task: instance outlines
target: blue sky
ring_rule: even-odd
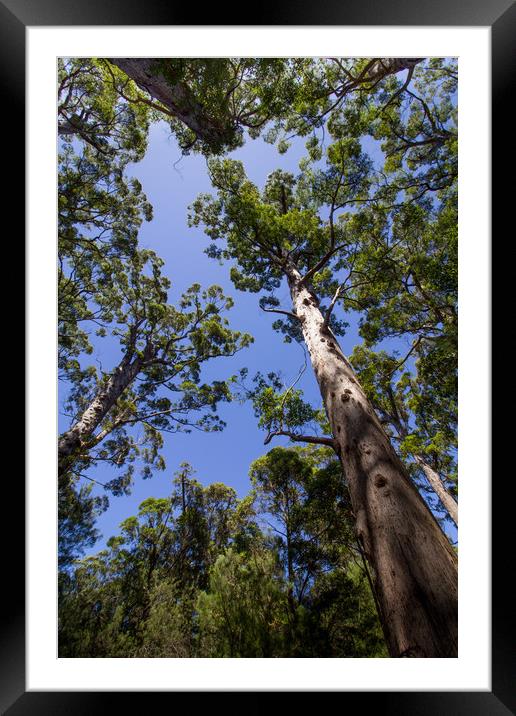
[[[206,287],[213,284],[221,285],[227,295],[235,297],[235,305],[227,315],[232,329],[253,334],[254,343],[231,358],[211,360],[202,379],[224,379],[247,366],[250,378],[257,372],[280,371],[287,382],[295,380],[304,361],[303,349],[296,344],[285,344],[281,335],[272,330],[271,325],[277,316],[264,313],[259,307],[257,294],[238,292],[229,280],[229,264],[220,265],[203,253],[209,241],[201,228],[190,228],[187,224],[188,207],[200,192],[212,192],[205,159],[197,154],[182,158],[175,139],[164,122],[151,126],[148,151],[143,161],[128,167],[128,175],[138,177],[154,210],[154,220],[143,225],[139,237],[140,247],[154,250],[165,261],[163,270],[172,282],[168,302],[175,304],[183,292],[195,281]],[[235,403],[221,405],[218,414],[228,424],[224,431],[213,433],[165,434],[163,454],[167,465],[165,472],[155,472],[151,479],[143,481],[136,470],[132,495],[124,497],[110,497],[110,508],[98,518],[97,527],[103,536],[90,551],[95,552],[104,547],[105,541],[118,532],[120,522],[137,511],[139,504],[149,496],[162,497],[169,495],[174,474],[182,462],[190,462],[200,483],[222,482],[233,487],[242,498],[250,488],[248,473],[250,463],[275,445],[289,444],[286,438],[277,438],[267,447],[263,446],[264,434],[259,430],[250,404]],[[243,161],[250,180],[262,187],[269,173],[279,168],[297,173],[299,161],[305,152],[303,140],[295,140],[287,153],[281,156],[274,147],[258,139],[249,141],[229,156]],[[98,343],[92,358],[101,362],[104,370],[110,370],[120,357],[116,345],[107,338]],[[296,386],[304,390],[304,398],[319,407],[321,396],[310,368]],[[356,317],[345,316],[350,325],[340,343],[345,353],[350,354],[359,341]],[[97,481],[104,482],[113,478],[109,468],[98,467],[91,474]],[[288,289],[276,292],[283,306],[289,308]],[[67,420],[60,416],[60,430],[67,428]],[[371,145],[373,159],[377,149]]]

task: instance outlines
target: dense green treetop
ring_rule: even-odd
[[[79,137],[100,152],[108,152],[114,148],[132,151],[135,158],[140,156],[149,122],[161,118],[168,122],[184,153],[194,150],[213,155],[229,151],[243,144],[245,133],[254,138],[262,132],[268,141],[277,142],[280,152],[286,151],[293,136],[310,136],[309,146],[317,145],[316,132],[333,120],[338,122],[343,109],[352,101],[355,127],[359,116],[364,122],[373,97],[376,114],[406,100],[412,80],[421,76],[421,68],[442,76],[440,60],[423,63],[421,58],[236,58],[141,58],[73,59],[61,61],[59,71],[59,134]],[[389,129],[394,122],[406,150],[422,143],[417,126],[420,117],[412,118],[407,128],[387,114]],[[435,134],[436,128],[447,139],[448,128],[432,116],[424,97],[420,97],[426,122]],[[452,82],[453,68],[446,66],[448,83]],[[376,132],[382,133],[383,115]],[[401,73],[407,74],[401,80],[397,78]]]
[[[188,464],[180,465],[169,498],[147,498],[140,506],[138,514],[121,522],[119,534],[110,539],[105,550],[76,562],[75,568],[60,575],[59,656],[78,657],[204,657],[385,656],[385,649],[359,551],[353,545],[352,528],[334,459],[322,450],[275,450],[257,461],[252,469],[256,482],[255,491],[238,500],[233,489],[221,483],[200,485]],[[285,536],[277,531],[281,524],[290,531],[288,550]],[[257,524],[273,523],[276,529],[263,532]],[[281,467],[289,466],[288,478],[284,479]]]

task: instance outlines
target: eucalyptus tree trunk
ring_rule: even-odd
[[[357,536],[371,568],[374,587],[390,655],[394,657],[457,657],[457,557],[434,517],[414,486],[333,334],[328,328],[315,297],[293,264],[288,264],[286,271],[295,312],[299,320],[328,417],[349,490],[356,523]]]
[[[196,99],[186,83],[180,81],[172,82],[164,74],[160,60],[144,58],[109,58],[110,62],[119,68],[142,89],[163,106],[168,114],[173,116],[180,120],[200,138],[208,143],[217,145],[228,140],[228,132],[232,131],[232,127],[221,127],[208,117],[206,111]]]
[[[420,456],[414,456],[416,461],[421,467],[428,482],[439,499],[456,526],[458,526],[458,507],[457,503],[453,497],[448,491],[444,485],[438,473]]]
[[[109,58],[109,61],[120,69],[142,89],[161,104],[162,111],[180,120],[195,133],[196,137],[215,147],[221,146],[230,141],[237,127],[229,117],[222,124],[209,117],[201,101],[197,100],[191,90],[185,82],[172,80],[166,76],[162,60],[149,58]],[[347,81],[341,91],[346,93],[355,89],[361,85],[371,83],[376,84],[389,75],[408,70],[410,79],[416,66],[423,58],[377,58],[369,61],[361,73]]]
[[[60,436],[58,443],[58,475],[63,476],[73,463],[75,456],[82,450],[88,448],[95,431],[124,392],[134,381],[136,377],[141,370],[145,359],[138,355],[134,357],[126,354],[109,378],[101,387],[89,405],[71,428]]]

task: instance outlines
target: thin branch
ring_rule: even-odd
[[[294,381],[289,387],[284,394],[281,405],[281,426],[283,429],[284,409],[285,403],[288,395],[299,381],[307,368],[307,359],[306,352],[304,346],[301,346],[303,351],[304,357],[304,363],[300,370],[300,371],[297,377]]]
[[[406,90],[412,78],[414,71],[415,67],[411,67],[408,72],[406,80],[402,87],[394,94],[382,109],[382,111],[386,109],[394,100]]]
[[[312,277],[326,265],[333,255],[342,249],[346,248],[346,244],[342,244],[338,246],[331,249],[319,260],[315,266],[308,270],[306,274],[301,278],[300,283],[301,286],[305,285]]]
[[[342,291],[344,287],[344,283],[337,288],[337,289],[326,312],[323,323],[322,331],[326,331],[328,327],[330,318],[337,301],[340,296]]]
[[[78,472],[74,470],[70,471],[77,476],[88,480],[96,484],[105,488],[108,487],[103,483],[98,481],[92,478],[91,478],[83,473]]]
[[[333,438],[299,435],[290,431],[281,430],[277,430],[269,433],[264,441],[264,445],[268,445],[274,436],[286,436],[295,442],[305,442],[307,443],[324,445],[330,447],[336,451],[336,444]]]
[[[299,320],[299,317],[294,313],[286,310],[266,308],[262,306],[260,306],[261,310],[265,312],[282,314],[294,319]]]
[[[403,359],[397,363],[389,373],[383,374],[382,377],[389,378],[407,361],[410,356],[422,341],[423,337],[419,336],[413,343],[410,349]]]

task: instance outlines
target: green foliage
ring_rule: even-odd
[[[304,611],[304,625],[305,639],[311,647],[313,656],[321,657],[358,658],[363,657],[384,658],[388,655],[373,599],[364,573],[358,564],[353,564],[346,569],[339,569],[319,575],[311,591],[310,600],[310,608]]]
[[[67,569],[88,547],[92,547],[100,536],[98,531],[95,527],[95,521],[98,515],[107,509],[107,497],[91,496],[93,484],[77,486],[77,479],[61,485],[58,494],[58,509],[60,518],[58,528],[58,563],[61,570]]]
[[[167,80],[170,88],[181,87],[182,104],[179,108],[183,114],[191,114],[195,119],[195,126],[201,126],[205,131],[195,131],[191,125],[178,118],[168,119],[185,154],[193,149],[208,154],[218,154],[234,149],[242,144],[245,129],[251,137],[257,137],[263,126],[271,119],[286,112],[298,82],[298,69],[304,62],[300,60],[288,60],[268,58],[219,58],[215,59],[176,59],[158,60],[154,62],[154,72]]]
[[[223,429],[216,405],[230,399],[235,379],[203,382],[203,366],[210,358],[233,355],[253,339],[230,328],[224,313],[233,305],[219,287],[194,285],[172,306],[162,262],[153,252],[137,248],[138,229],[153,213],[139,183],[126,177],[128,163],[143,158],[149,122],[166,117],[185,154],[193,150],[205,153],[216,196],[200,195],[191,208],[189,223],[202,226],[212,242],[206,253],[219,261],[232,261],[231,278],[236,289],[258,293],[261,309],[282,314],[272,325],[290,342],[303,340],[298,317],[275,296],[305,277],[308,290],[334,335],[345,335],[347,312],[359,311],[363,342],[350,357],[368,396],[414,475],[420,455],[456,489],[457,201],[456,62],[448,60],[234,58],[153,60],[151,69],[182,99],[172,111],[107,60],[63,60],[59,66],[59,132],[61,139],[59,187],[59,368],[70,389],[64,407],[73,426],[130,366],[136,371],[119,392],[72,456],[60,488],[59,656],[68,657],[362,657],[387,655],[354,532],[354,521],[340,465],[329,447],[276,448],[251,464],[252,492],[243,499],[220,481],[204,487],[184,463],[175,477],[170,499],[147,498],[98,555],[77,559],[96,538],[95,517],[107,504],[76,482],[99,461],[114,468],[106,490],[118,495],[129,492],[137,460],[145,477],[165,466],[161,453],[164,432]],[[298,437],[301,426],[314,423],[329,433],[326,415],[307,404],[295,385],[286,388],[275,374],[257,377],[250,396],[261,429]],[[294,135],[305,136],[307,153],[297,175],[273,170],[262,189],[250,182],[240,161],[214,157],[261,133],[283,153]],[[107,368],[90,364],[94,346],[109,336],[118,342],[120,363]],[[404,358],[374,349],[385,337],[411,341],[411,354]],[[380,148],[381,158],[370,159],[366,146]]]
[[[192,657],[385,656],[371,596],[358,563],[347,504],[335,460],[325,450],[275,450],[252,464],[254,491],[239,501],[233,489],[219,482],[203,487],[194,477],[191,467],[184,463],[174,477],[171,498],[147,498],[140,506],[138,514],[120,524],[120,534],[109,540],[105,551],[75,562],[75,569],[61,572],[59,598],[59,657]],[[277,527],[277,532],[262,532],[257,522],[265,520]]]
[[[130,260],[112,256],[110,263],[112,271],[109,281],[97,281],[97,290],[90,306],[97,304],[110,319],[105,329],[119,341],[123,358],[117,369],[111,372],[99,371],[94,366],[80,367],[78,362],[68,363],[67,376],[70,386],[64,409],[76,422],[122,366],[137,363],[138,382],[126,385],[81,449],[73,464],[74,471],[82,472],[99,461],[108,462],[118,469],[128,467],[125,473],[111,482],[108,487],[115,495],[130,489],[133,469],[132,464],[138,456],[144,461],[144,478],[150,475],[148,465],[162,470],[165,466],[160,453],[163,432],[189,431],[194,427],[209,431],[222,429],[225,425],[216,414],[217,403],[231,399],[228,383],[224,381],[202,382],[202,365],[211,358],[231,355],[253,341],[250,335],[230,330],[228,320],[221,314],[233,304],[216,285],[204,290],[196,283],[180,298],[179,309],[167,303],[167,294],[170,283],[162,274],[162,262],[151,250],[134,251]],[[144,433],[137,439],[133,429],[139,423]]]
[[[441,365],[441,372],[428,380],[428,362],[433,360],[432,352],[436,350],[432,343],[429,349],[425,344],[413,343],[413,354],[416,358],[413,372],[407,369],[406,364],[384,351],[374,352],[363,345],[355,347],[351,359],[363,387],[386,428],[397,445],[400,455],[408,461],[407,466],[412,475],[418,480],[421,489],[426,490],[425,480],[421,483],[421,466],[417,459],[423,460],[440,475],[447,489],[453,494],[457,493],[456,477],[457,465],[457,411],[456,392],[450,384],[450,368],[455,363],[453,353],[448,355]],[[434,380],[441,383],[440,387],[435,386]]]
[[[161,580],[156,580],[151,588],[149,598],[149,614],[142,631],[141,643],[138,648],[136,655],[141,658],[187,658],[197,654],[196,634],[198,629],[196,614],[196,589],[183,588],[173,579],[167,579],[164,574]]]
[[[255,415],[258,419],[258,426],[263,429],[269,434],[279,430],[294,431],[298,428],[315,419],[315,410],[302,399],[303,392],[291,386],[286,388],[280,383],[278,391],[278,377],[274,374],[270,374],[266,380],[260,373],[254,379],[255,387],[250,393]]]
[[[123,175],[123,166],[119,159],[96,154],[87,146],[81,154],[75,154],[72,145],[64,146],[59,158],[58,193],[58,298],[59,366],[63,376],[73,369],[75,359],[83,352],[92,352],[92,345],[84,326],[87,321],[94,323],[98,336],[103,336],[112,318],[111,305],[99,299],[110,298],[104,294],[119,269],[121,261],[130,259],[136,250],[138,230],[144,220],[151,221],[152,210],[138,182],[129,180]]]
[[[223,249],[212,243],[206,251],[208,255],[219,260],[231,259],[237,262],[230,275],[236,288],[253,292],[266,291],[259,302],[264,310],[272,310],[280,304],[273,293],[281,286],[289,267],[294,267],[301,274],[315,267],[334,246],[340,249],[334,253],[340,260],[333,265],[338,269],[351,259],[354,246],[353,237],[347,235],[345,223],[333,218],[337,209],[362,200],[368,193],[370,163],[356,141],[342,141],[329,152],[327,170],[307,170],[297,178],[279,170],[271,173],[262,192],[246,178],[242,163],[231,160],[209,160],[209,166],[212,182],[218,193],[216,197],[202,195],[192,204],[189,219],[191,226],[203,224],[207,235],[214,241],[225,241]],[[313,276],[312,284],[322,298],[330,298],[336,290],[336,284],[329,258]],[[299,328],[293,313],[286,323],[283,319],[275,322],[274,327],[284,333],[290,339],[300,340]],[[343,333],[347,323],[332,317],[329,325],[336,334]],[[321,218],[321,211],[329,206],[329,218],[325,222]]]
[[[124,98],[136,100],[138,96],[137,88],[121,71],[102,60],[91,58],[72,58],[58,60],[58,132],[62,141],[71,143],[74,138],[90,148],[97,159],[105,161],[116,156],[117,161],[125,165],[130,161],[138,161],[143,158],[146,148],[149,123],[155,116],[146,104],[135,101],[128,101]]]
[[[200,592],[197,603],[200,635],[200,655],[214,657],[247,657],[264,658],[276,655],[280,647],[282,635],[282,625],[285,620],[285,592],[280,570],[274,555],[266,552],[255,552],[251,555],[240,554],[230,550],[218,557],[210,573],[209,592]]]

